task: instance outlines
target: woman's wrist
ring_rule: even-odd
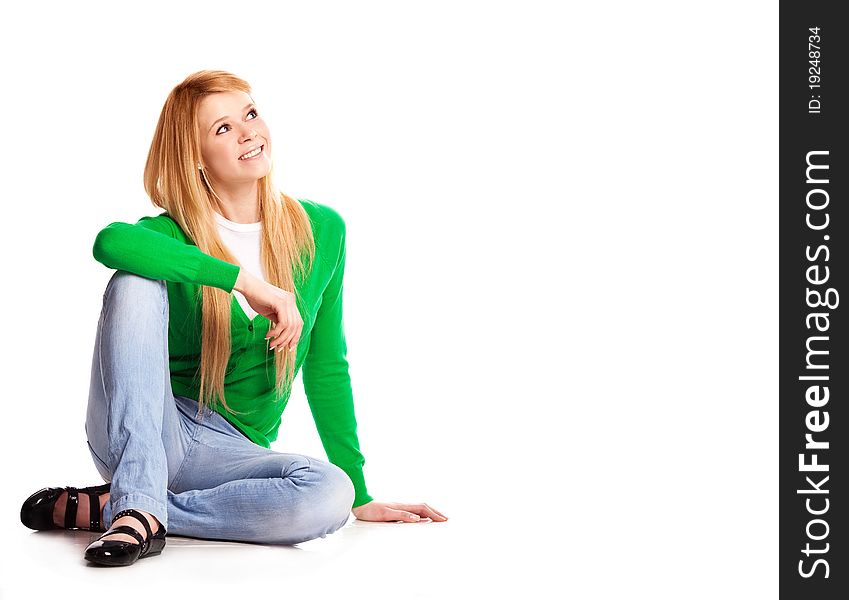
[[[233,288],[234,290],[244,294],[245,288],[248,283],[249,274],[244,268],[240,268],[236,281]]]

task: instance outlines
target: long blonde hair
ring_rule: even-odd
[[[220,92],[241,91],[251,95],[249,83],[228,72],[204,70],[190,75],[170,92],[161,111],[144,169],[144,187],[153,204],[165,210],[202,252],[233,264],[240,264],[220,239],[213,213],[217,201],[197,165],[202,163],[197,111],[199,104],[205,96]],[[272,170],[258,181],[258,198],[260,218],[262,222],[261,260],[268,283],[299,296],[295,284],[296,278],[306,278],[315,256],[315,244],[309,217],[299,202],[275,189]],[[237,413],[226,404],[224,385],[225,374],[231,353],[231,308],[233,297],[221,288],[200,285],[198,301],[202,303],[202,328],[199,397],[199,414],[203,414],[203,407],[219,399],[228,412]],[[273,383],[278,400],[290,390],[294,378],[295,352],[273,352],[275,366]]]

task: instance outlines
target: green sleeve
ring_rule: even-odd
[[[340,246],[335,268],[323,295],[311,333],[309,349],[303,365],[302,378],[306,396],[322,443],[330,461],[348,474],[355,488],[354,508],[374,500],[367,492],[363,473],[364,459],[359,448],[351,382],[346,358],[347,350],[343,321],[343,279],[345,263],[345,225],[340,216],[333,211],[339,230]]]
[[[93,256],[99,262],[112,269],[128,271],[147,278],[173,282],[212,286],[232,292],[241,267],[204,253],[195,245],[189,243],[184,233],[172,219],[164,213],[154,217],[144,216],[135,224],[116,222],[109,224],[97,234],[93,248]]]

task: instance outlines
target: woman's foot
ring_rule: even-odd
[[[137,518],[130,516],[123,516],[116,520],[111,524],[111,528],[127,525],[139,532],[143,538],[147,538],[147,534],[143,524]],[[138,540],[128,534],[120,533],[113,533],[105,536],[101,536],[100,540],[117,541],[124,541],[137,544]],[[144,516],[147,521],[151,531],[154,535],[159,531],[160,527],[159,521],[152,515],[148,512],[137,509],[136,510]]]
[[[145,557],[160,555],[166,544],[166,529],[149,513],[130,508],[119,511],[114,515],[112,526],[97,539],[87,546],[84,555],[85,559],[98,564],[109,566],[128,566]]]
[[[89,510],[90,500],[88,494],[82,493],[78,495],[78,506],[75,525],[79,528],[84,529],[89,529],[90,509]],[[57,528],[65,528],[65,520],[68,492],[64,491],[56,501],[53,513],[53,521]],[[100,522],[104,527],[105,532],[106,525],[103,521],[103,508],[109,500],[110,493],[100,494],[99,500],[100,504]]]
[[[111,483],[84,487],[67,486],[63,487],[45,487],[30,495],[22,504],[20,514],[22,524],[33,530],[78,529],[96,531],[106,531],[102,520],[103,508],[109,497]]]
[[[76,526],[82,529],[89,529],[89,498],[87,494],[79,494],[79,505],[76,517]],[[68,493],[64,491],[56,501],[53,518],[55,526],[64,528],[64,522]],[[144,537],[146,534],[143,524],[133,517],[125,515],[110,525],[115,526],[128,525],[140,532]],[[151,529],[152,533],[156,534],[159,529],[159,522],[152,514],[139,510],[145,516]],[[107,535],[104,539],[137,543],[135,539],[129,535],[120,533]],[[109,492],[99,496],[100,508],[100,521],[106,530],[107,526],[104,522],[104,513],[103,509],[110,497]]]

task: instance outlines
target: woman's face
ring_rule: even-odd
[[[198,125],[200,129],[202,164],[205,172],[214,181],[225,185],[256,181],[269,173],[271,166],[271,141],[268,129],[250,96],[245,91],[211,93],[200,102],[198,109]],[[250,152],[261,148],[260,153]],[[247,152],[250,156],[244,157]]]

